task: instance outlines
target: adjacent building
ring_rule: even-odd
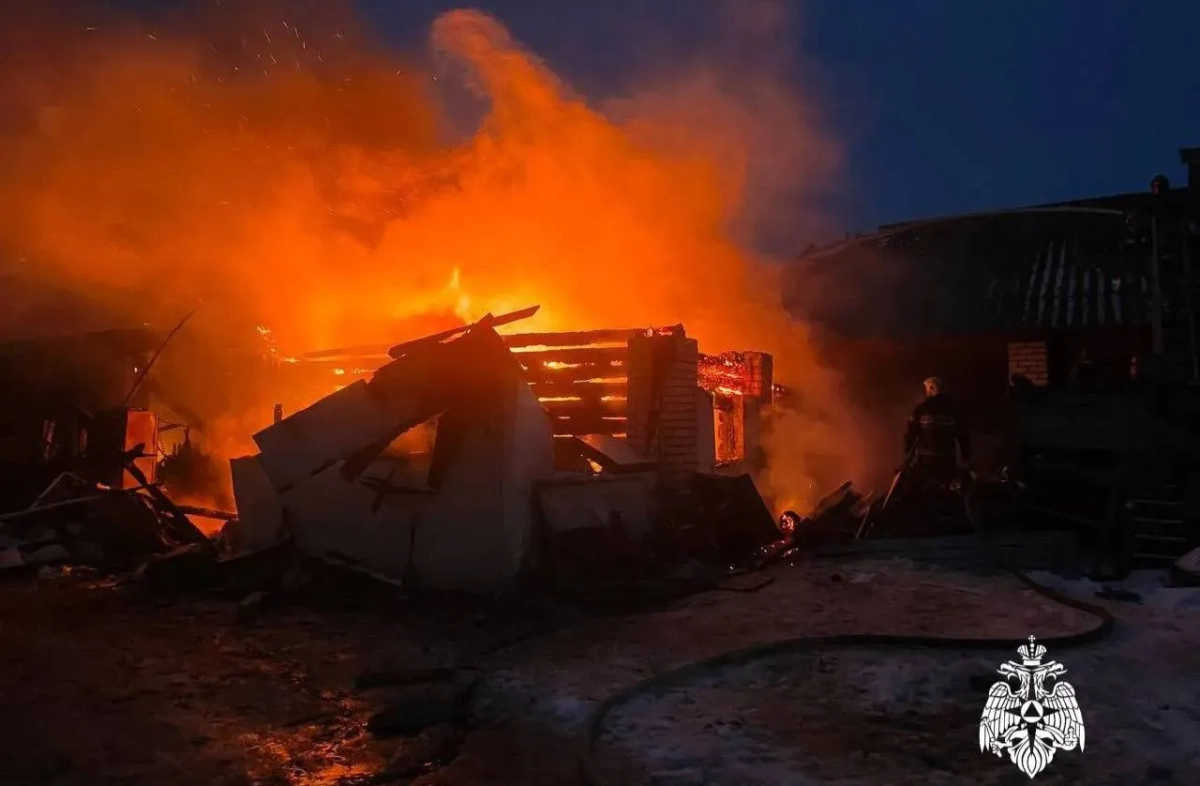
[[[1015,374],[1040,387],[1121,387],[1149,369],[1176,378],[1198,378],[1193,303],[1198,294],[1189,256],[1196,242],[1188,187],[1174,189],[1160,176],[1147,191],[993,212],[916,221],[880,227],[878,231],[805,251],[790,270],[784,301],[792,313],[819,326],[828,352],[847,371],[849,385],[860,399],[897,419],[919,394],[922,377],[943,376],[983,437],[1003,430],[1008,416],[1009,387]]]

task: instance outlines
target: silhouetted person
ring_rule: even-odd
[[[940,378],[930,377],[924,381],[925,400],[916,406],[908,422],[904,442],[905,454],[911,458],[913,468],[923,476],[946,482],[956,479],[960,459],[964,462],[970,460],[971,450],[969,434],[957,408],[943,392]]]

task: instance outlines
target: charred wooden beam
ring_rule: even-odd
[[[513,334],[504,337],[506,345],[512,348],[539,346],[553,347],[574,346],[585,346],[598,343],[625,344],[630,338],[643,334],[645,329],[601,329],[584,331]]]
[[[597,343],[624,344],[632,338],[645,335],[684,335],[683,325],[675,325],[666,327],[616,329],[602,329],[583,331],[513,334],[505,336],[506,345],[512,348],[535,346],[557,347],[562,346],[584,346]]]
[[[668,328],[625,328],[617,330],[579,330],[568,332],[526,332],[504,336],[504,342],[511,349],[526,347],[586,347],[590,344],[624,344],[636,336],[653,335],[665,336],[672,335],[683,335],[683,325],[673,325]]]
[[[625,362],[628,352],[625,346],[615,346],[613,347],[577,347],[555,348],[528,352],[519,350],[514,352],[514,357],[522,366],[527,368],[548,362],[571,363],[609,363],[613,361]]]
[[[285,365],[300,368],[317,368],[325,370],[336,367],[341,367],[347,370],[356,369],[372,371],[392,359],[386,354],[376,354],[374,355],[357,355],[310,357],[301,357],[298,363],[290,363]]]
[[[156,485],[149,483],[147,477],[135,463],[136,459],[144,456],[145,444],[140,443],[122,455],[124,468],[144,490],[156,509],[160,513],[165,524],[185,543],[199,544],[208,549],[214,548],[211,542],[164,492]]]
[[[374,344],[308,352],[298,356],[299,361],[307,362],[327,362],[332,363],[351,362],[361,359],[368,359],[372,361],[381,363],[391,359],[387,352],[393,344]]]
[[[626,418],[609,416],[603,417],[592,414],[579,414],[574,416],[562,415],[552,417],[552,425],[553,431],[556,435],[615,434],[625,433],[627,424]]]
[[[624,360],[614,360],[610,361],[581,363],[563,363],[559,361],[551,361],[549,366],[544,362],[522,362],[526,378],[531,384],[564,382],[582,380],[622,378],[626,376]]]
[[[238,514],[234,512],[199,506],[192,505],[176,504],[179,511],[190,516],[194,515],[199,517],[220,520],[230,521],[238,518]]]
[[[626,379],[618,379],[544,382],[530,382],[530,386],[539,397],[581,397],[586,399],[607,396],[626,396]]]
[[[494,328],[533,316],[539,310],[541,306],[532,306],[524,309],[495,316],[489,313],[476,323],[453,328],[391,347],[388,351],[390,357],[397,358],[414,351],[418,351],[429,345],[456,337],[476,327]]]
[[[612,415],[623,414],[627,406],[626,396],[619,394],[611,395],[607,394],[599,395],[595,391],[586,395],[544,397],[539,395],[539,400],[543,407],[552,415],[569,415],[584,411],[593,411],[598,414],[607,416]]]

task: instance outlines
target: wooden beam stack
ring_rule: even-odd
[[[626,435],[628,426],[629,339],[645,331],[631,329],[627,330],[600,330],[560,333],[535,333],[504,336],[505,342],[525,370],[528,382],[553,420],[555,434],[560,437],[593,434]]]

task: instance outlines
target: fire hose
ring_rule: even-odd
[[[977,650],[1010,650],[1026,644],[1027,639],[967,638],[866,633],[803,637],[756,644],[684,665],[650,677],[608,696],[594,709],[581,730],[577,758],[581,780],[587,786],[610,786],[596,768],[595,746],[604,731],[606,720],[611,713],[640,695],[656,693],[725,668],[770,657],[825,648]],[[1077,599],[1039,583],[1017,567],[1003,566],[1002,570],[1012,575],[1027,588],[1056,603],[1085,613],[1097,620],[1097,624],[1085,631],[1055,637],[1039,638],[1042,643],[1058,648],[1076,647],[1100,641],[1110,635],[1114,626],[1113,615],[1102,606]],[[964,493],[964,510],[976,533],[987,547],[991,546],[978,524]],[[908,467],[907,463],[897,474],[893,490]],[[992,550],[996,565],[1001,563],[998,552]]]

